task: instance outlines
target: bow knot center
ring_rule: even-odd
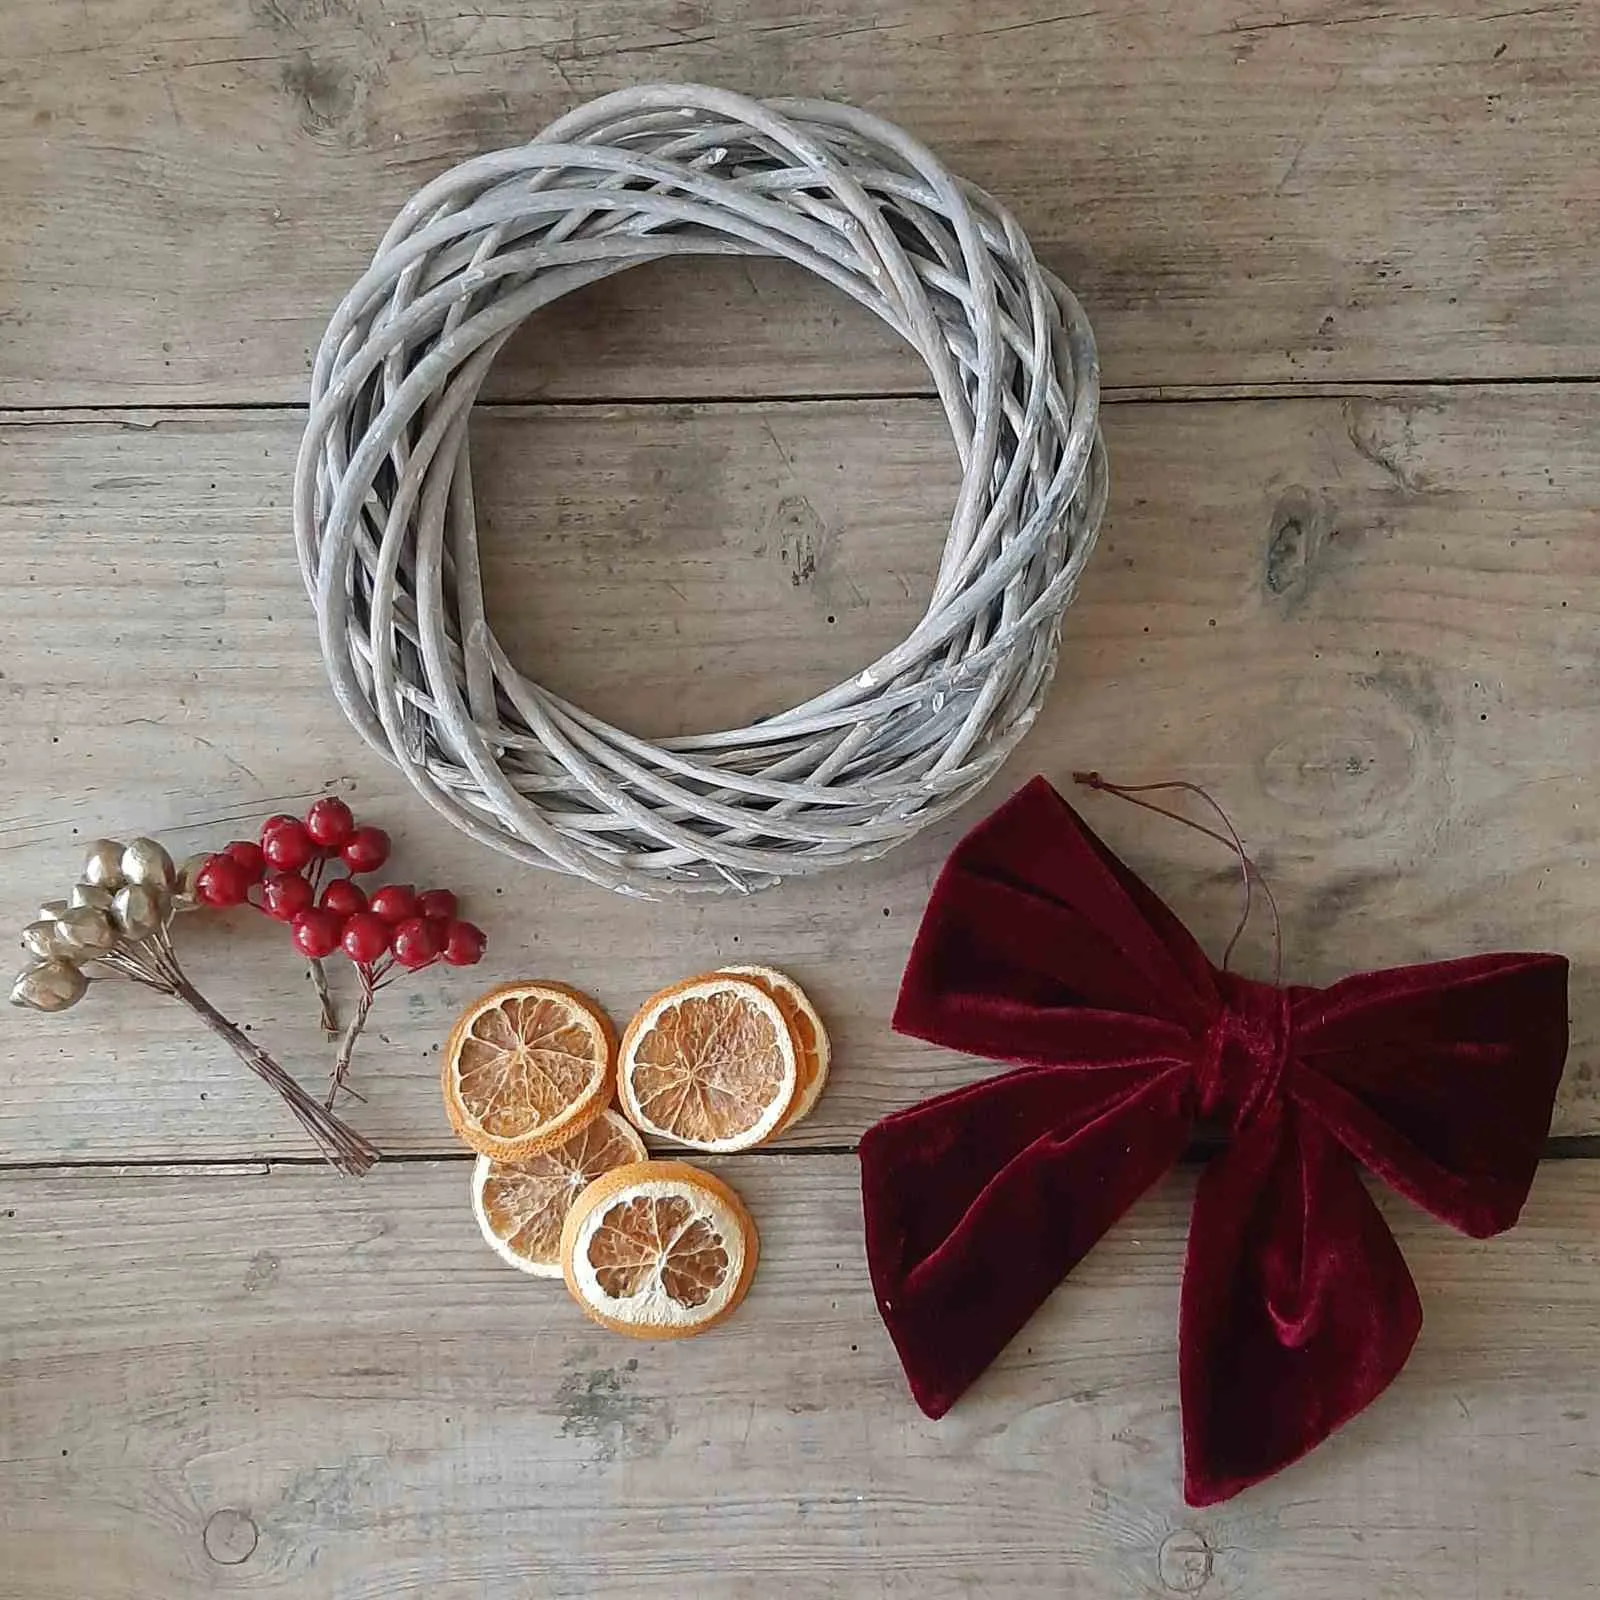
[[[1201,1116],[1222,1122],[1235,1133],[1263,1109],[1275,1102],[1292,1043],[1289,994],[1285,989],[1221,972],[1217,978],[1224,1004],[1208,1032],[1200,1057],[1197,1075]]]

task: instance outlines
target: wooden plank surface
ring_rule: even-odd
[[[481,973],[426,973],[385,998],[357,1067],[355,1120],[394,1158],[359,1186],[322,1170],[277,1104],[167,1002],[101,993],[64,1019],[0,1013],[0,1600],[625,1596],[1228,1597],[1232,1600],[1575,1600],[1594,1591],[1600,1376],[1600,975],[1594,750],[1600,746],[1600,384],[1595,236],[1600,235],[1600,7],[1397,7],[1374,0],[1151,0],[1065,12],[1041,0],[542,0],[499,9],[413,0],[10,0],[0,7],[0,408],[0,628],[0,920],[63,888],[87,836],[150,830],[193,850],[332,788],[401,840],[395,875],[458,886],[493,940]],[[655,77],[848,99],[898,120],[1014,208],[1046,262],[1080,290],[1102,340],[1114,498],[1043,715],[1012,767],[969,813],[872,867],[738,901],[638,905],[509,866],[444,829],[342,721],[325,687],[288,530],[288,485],[311,349],[397,206],[450,162],[522,139],[590,94]],[[1504,947],[1558,947],[1573,956],[1573,1048],[1548,1160],[1517,1232],[1473,1244],[1382,1195],[1428,1308],[1417,1356],[1388,1395],[1312,1458],[1234,1502],[1198,1513],[1181,1505],[1174,1326],[1192,1167],[1147,1196],[949,1419],[931,1425],[911,1405],[866,1285],[853,1141],[881,1114],[992,1069],[891,1035],[892,992],[937,866],[962,828],[1028,774],[1085,766],[1130,779],[1197,778],[1226,803],[1278,891],[1291,978]],[[473,434],[494,623],[517,661],[589,707],[647,734],[746,720],[821,688],[902,635],[926,596],[957,476],[924,373],[860,312],[781,265],[721,262],[632,273],[536,320],[505,352]],[[507,1272],[479,1241],[436,1088],[438,1042],[479,983],[530,973],[582,983],[623,1019],[648,991],[691,970],[742,959],[785,965],[812,989],[837,1039],[830,1092],[785,1147],[720,1163],[761,1224],[764,1260],[748,1306],[706,1340],[638,1347],[586,1325],[560,1290]],[[184,931],[200,983],[310,1083],[329,1054],[282,931],[249,914]],[[1235,916],[1237,881],[1211,846],[1105,798],[1085,797],[1088,817],[1217,951]],[[1254,926],[1240,963],[1265,974],[1271,952]]]
[[[1195,1512],[1180,1502],[1174,1322],[1192,1173],[1173,1177],[1133,1210],[962,1403],[939,1425],[916,1412],[876,1317],[861,1257],[855,1163],[849,1157],[749,1157],[724,1164],[763,1230],[763,1261],[746,1307],[712,1336],[675,1345],[640,1345],[590,1327],[557,1285],[521,1279],[482,1247],[466,1203],[466,1162],[395,1166],[356,1188],[320,1171],[0,1175],[0,1589],[7,1600],[183,1600],[235,1592],[349,1600],[415,1597],[857,1596],[1228,1596],[1235,1600],[1477,1595],[1502,1600],[1573,1600],[1592,1593],[1600,1540],[1592,1505],[1600,1466],[1600,1169],[1587,1162],[1548,1163],[1516,1233],[1475,1244],[1384,1198],[1426,1305],[1427,1323],[1411,1363],[1385,1397],[1306,1461],[1231,1504]]]
[[[1349,970],[1498,948],[1556,947],[1574,957],[1573,1051],[1556,1131],[1600,1131],[1600,884],[1592,760],[1600,735],[1598,393],[1587,388],[1512,388],[1214,405],[1136,404],[1109,409],[1114,504],[1067,631],[1059,676],[1033,734],[974,815],[1035,770],[1063,781],[1080,765],[1137,780],[1188,775],[1225,801],[1278,889],[1291,977],[1327,982]],[[791,967],[814,992],[838,1039],[833,1086],[793,1143],[839,1146],[884,1113],[989,1069],[888,1032],[894,987],[935,870],[968,815],[870,867],[739,900],[641,905],[508,865],[444,828],[350,732],[325,689],[284,509],[297,414],[12,419],[0,428],[0,510],[10,560],[0,576],[0,696],[9,736],[1,753],[0,914],[15,926],[71,876],[83,838],[153,829],[184,850],[214,845],[331,785],[402,840],[397,875],[458,885],[493,938],[482,981],[534,974],[580,983],[625,1019],[646,993],[691,971],[746,958]],[[829,683],[908,627],[930,580],[955,474],[933,406],[905,400],[798,405],[502,410],[485,413],[476,444],[495,617],[514,658],[595,709],[656,732],[754,715]],[[104,993],[59,1020],[0,1010],[0,1161],[191,1159],[301,1153],[299,1130],[184,1014],[144,994]],[[359,1073],[359,1122],[393,1152],[454,1149],[435,1096],[436,1047],[481,974],[425,973],[383,1000]],[[241,913],[186,941],[202,985],[309,1079],[326,1058],[301,974],[278,927]],[[1217,952],[1236,912],[1236,880],[1213,847],[1102,797],[1083,808]],[[1245,943],[1245,970],[1270,970],[1263,928]]]
[[[764,94],[810,93],[851,100],[899,121],[1014,208],[1045,259],[1080,290],[1101,335],[1110,383],[1216,383],[1294,379],[1577,377],[1600,373],[1600,287],[1588,248],[1600,227],[1600,185],[1590,153],[1600,132],[1600,12],[1586,4],[1509,8],[1500,0],[1429,9],[1358,0],[1156,0],[1063,12],[1048,0],[995,0],[978,14],[959,0],[546,0],[495,9],[430,0],[9,0],[0,11],[1,404],[299,401],[320,329],[398,207],[424,180],[465,156],[529,138],[554,116],[591,95],[650,78],[697,79]],[[675,272],[643,271],[538,322],[499,374],[500,392],[524,397],[873,392],[927,381],[862,315],[784,272],[717,263]]]

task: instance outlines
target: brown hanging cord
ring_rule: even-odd
[[[1272,921],[1274,986],[1281,986],[1283,945],[1280,912],[1271,887],[1246,849],[1227,812],[1206,789],[1194,783],[1180,780],[1126,786],[1106,780],[1096,771],[1073,773],[1074,782],[1111,795],[1190,828],[1226,846],[1241,863],[1243,902],[1240,916],[1223,954],[1220,969],[1228,972],[1231,958],[1253,912],[1253,886],[1258,883],[1268,904]],[[1221,832],[1184,814],[1140,797],[1151,793],[1176,791],[1197,797],[1216,814],[1226,832]]]

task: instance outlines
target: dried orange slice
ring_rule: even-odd
[[[680,1338],[703,1332],[730,1314],[745,1296],[755,1270],[759,1249],[756,1227],[736,1192],[713,1175],[677,1161],[646,1161],[610,1171],[586,1188],[568,1213],[561,1238],[561,1261],[567,1288],[588,1316],[611,1330],[644,1339]]]
[[[637,1128],[698,1150],[731,1151],[755,1146],[779,1128],[793,1101],[800,1078],[795,1042],[779,1005],[766,991],[748,979],[711,974],[667,988],[646,1001],[625,1032],[618,1062],[619,1099],[623,1110]]]
[[[762,966],[734,966],[720,969],[725,974],[744,978],[760,987],[774,999],[783,1014],[796,1047],[799,1079],[795,1100],[777,1131],[781,1133],[802,1120],[814,1107],[826,1083],[831,1063],[831,1044],[825,1025],[806,994],[794,980],[776,969]]]
[[[612,1169],[646,1160],[646,1147],[630,1124],[614,1111],[608,1110],[560,1144],[516,1162],[502,1162],[480,1154],[475,1163],[472,1192],[473,1210],[484,1238],[505,1262],[531,1275],[554,1278],[562,1277],[560,1246],[562,1227],[573,1202],[590,1183]]]
[[[448,1039],[441,1070],[446,1111],[456,1132],[478,1153],[513,1162],[562,1142],[601,1114],[611,1096],[615,1042],[612,1023],[591,999],[561,985],[519,981],[483,994],[462,1013]]]

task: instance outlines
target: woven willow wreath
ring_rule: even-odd
[[[814,100],[757,101],[706,88],[671,84],[622,90],[574,110],[529,144],[467,161],[427,185],[404,207],[331,322],[317,356],[294,496],[297,545],[333,687],[350,720],[450,821],[498,851],[629,893],[753,887],[877,855],[960,806],[989,779],[1031,723],[1053,668],[1059,622],[1094,542],[1106,490],[1093,333],[1072,292],[1038,264],[1016,220],[893,125],[846,106]],[[748,727],[650,742],[609,725],[519,674],[486,622],[468,451],[468,415],[496,353],[527,316],[574,290],[647,261],[682,255],[777,256],[800,264],[873,310],[921,355],[938,390],[964,474],[927,612],[904,641],[836,688]]]

